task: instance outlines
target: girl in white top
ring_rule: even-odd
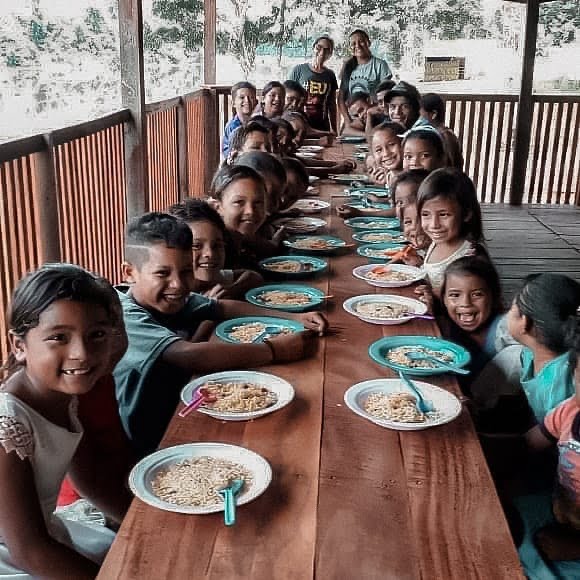
[[[425,274],[434,294],[439,297],[444,272],[447,266],[459,258],[470,255],[481,255],[488,258],[488,254],[482,245],[483,235],[481,212],[474,185],[469,177],[456,169],[443,168],[433,171],[422,183],[418,191],[417,206],[423,231],[430,237],[431,243],[425,256],[423,267]]]
[[[85,461],[90,445],[80,444],[84,431],[77,417],[77,396],[89,392],[98,381],[110,372],[118,305],[118,299],[109,283],[76,266],[65,264],[49,264],[23,278],[14,292],[11,309],[8,316],[12,353],[5,367],[13,371],[2,385],[0,398],[0,578],[19,578],[83,579],[94,578],[115,534],[108,529],[62,519],[54,513],[59,490],[66,471],[75,470],[78,461]]]

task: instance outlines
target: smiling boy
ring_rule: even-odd
[[[224,134],[222,144],[222,153],[224,158],[228,157],[230,146],[230,140],[235,130],[248,122],[257,103],[256,88],[250,82],[243,81],[236,84],[232,87],[232,101],[233,107],[236,113],[234,117],[228,122],[224,130]]]
[[[213,300],[191,292],[193,287],[192,234],[187,224],[167,214],[151,212],[131,221],[127,227],[123,273],[129,285],[118,287],[129,344],[126,353],[114,370],[116,393],[123,425],[138,455],[145,455],[157,447],[179,400],[179,392],[194,374],[202,374],[233,368],[254,367],[275,362],[287,362],[300,359],[308,354],[314,342],[314,334],[306,332],[279,336],[260,344],[195,343],[191,341],[198,326],[203,320],[218,320],[247,315],[269,315],[269,311],[241,302],[229,300]],[[327,328],[326,320],[318,313],[287,315],[302,322],[306,327],[321,333]]]

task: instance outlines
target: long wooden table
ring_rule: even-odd
[[[224,527],[222,514],[191,516],[160,511],[135,499],[100,572],[99,578],[145,579],[250,578],[254,580],[359,579],[523,579],[518,559],[496,492],[467,410],[452,423],[423,431],[401,432],[381,428],[352,413],[343,402],[344,392],[352,385],[365,379],[395,376],[391,371],[374,363],[367,354],[369,344],[383,336],[403,334],[438,335],[436,324],[421,319],[401,326],[376,326],[360,321],[343,311],[342,302],[352,295],[373,293],[375,289],[352,276],[352,269],[365,261],[354,252],[329,258],[329,274],[310,283],[335,297],[328,307],[329,322],[342,330],[321,340],[317,356],[301,362],[263,368],[292,382],[297,394],[292,404],[280,411],[251,422],[224,422],[196,413],[183,420],[174,415],[161,447],[196,441],[215,441],[245,446],[269,460],[275,476],[268,490],[253,502],[239,508],[238,523],[230,528]],[[329,197],[344,187],[322,182],[321,198],[332,199],[333,210],[326,215],[330,232],[350,241],[352,231],[335,215],[334,206],[344,202],[344,198]],[[445,375],[426,379],[459,395],[455,379]],[[412,288],[400,292],[410,296]]]

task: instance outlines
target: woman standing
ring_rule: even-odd
[[[313,54],[311,62],[298,65],[294,67],[290,74],[289,79],[299,83],[303,86],[307,93],[304,109],[305,114],[311,127],[323,131],[336,131],[337,116],[336,111],[336,93],[338,85],[335,73],[324,65],[332,55],[334,48],[334,42],[328,35],[322,35],[313,42]]]
[[[371,42],[367,33],[362,30],[354,30],[349,37],[350,49],[353,56],[344,63],[341,75],[341,81],[338,102],[339,109],[344,120],[345,128],[348,129],[351,123],[351,118],[346,104],[351,96],[355,93],[367,93],[374,101],[376,97],[376,89],[381,82],[389,79],[393,76],[389,66],[386,61],[372,55],[370,48]]]

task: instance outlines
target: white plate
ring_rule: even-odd
[[[191,401],[193,392],[208,382],[244,382],[255,383],[265,387],[277,395],[277,402],[273,405],[256,411],[243,413],[214,411],[199,406],[198,411],[220,420],[233,421],[242,421],[251,420],[276,411],[286,406],[293,400],[295,392],[291,384],[277,376],[266,373],[254,371],[225,371],[203,376],[188,383],[181,391],[181,400],[186,405]]]
[[[344,395],[345,404],[356,414],[380,426],[391,429],[407,431],[421,430],[450,422],[456,418],[461,412],[461,403],[454,395],[443,389],[425,382],[412,380],[427,401],[431,401],[435,408],[434,412],[428,415],[425,422],[419,423],[410,423],[398,422],[375,417],[367,412],[364,408],[367,398],[374,393],[382,393],[386,394],[399,392],[412,393],[399,379],[389,379],[380,378],[365,381],[355,384],[346,391]]]
[[[321,178],[318,176],[310,175],[309,177],[309,181],[311,184],[319,180]]]
[[[408,286],[423,279],[424,275],[423,271],[419,268],[411,266],[396,264],[389,265],[373,264],[365,264],[357,267],[353,269],[353,276],[366,282],[370,285],[378,287],[389,288],[401,287]],[[414,276],[410,279],[405,281],[382,281],[370,279],[367,273],[376,268],[380,268],[385,267],[394,271],[403,273]]]
[[[298,152],[319,152],[324,150],[324,147],[320,145],[302,145],[298,150]]]
[[[427,306],[418,300],[401,296],[381,294],[370,294],[368,295],[361,295],[352,297],[346,300],[343,304],[344,309],[349,313],[366,322],[374,324],[389,325],[401,324],[407,322],[413,318],[412,316],[406,316],[398,318],[372,318],[362,315],[355,310],[356,303],[370,303],[374,302],[378,303],[385,302],[393,303],[409,307],[417,314],[425,314],[427,311]]]
[[[242,489],[236,496],[236,504],[241,505],[252,501],[264,492],[270,484],[272,477],[272,471],[268,462],[258,454],[245,448],[228,444],[208,442],[206,443],[190,443],[162,449],[142,459],[132,470],[129,477],[129,485],[135,496],[152,506],[166,511],[189,514],[205,514],[223,511],[223,503],[218,503],[207,507],[174,505],[159,498],[153,492],[152,483],[159,472],[187,459],[205,456],[232,461],[242,465],[253,473],[253,481],[251,487]]]
[[[323,200],[315,199],[299,199],[288,209],[296,209],[304,213],[318,213],[327,208],[331,206],[329,203]]]
[[[277,227],[283,225],[288,232],[297,234],[308,233],[313,233],[318,231],[327,225],[326,221],[322,219],[310,217],[298,217],[296,218],[282,218],[275,221],[272,223]]]
[[[318,157],[320,154],[316,152],[312,151],[304,151],[298,150],[296,153],[296,157],[306,159],[312,159]]]
[[[304,195],[311,196],[316,196],[320,195],[320,191],[318,187],[313,186],[309,186],[304,194]]]

